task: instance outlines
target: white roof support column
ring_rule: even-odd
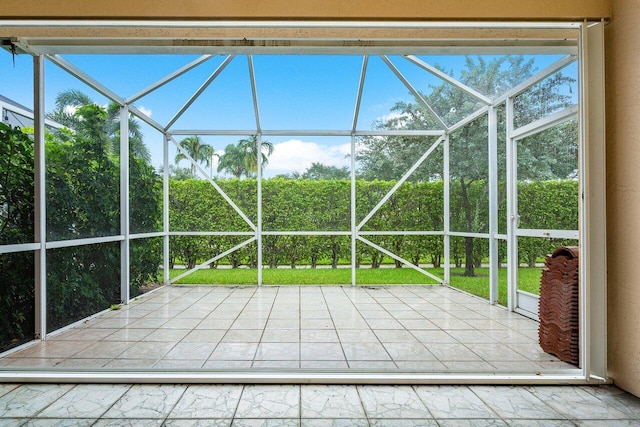
[[[130,242],[129,237],[130,225],[129,174],[129,111],[126,105],[120,109],[120,220],[120,234],[125,238],[121,242],[121,303],[128,304],[130,299]]]
[[[357,259],[357,241],[358,233],[356,211],[356,159],[355,161],[356,153],[356,139],[354,135],[351,138],[350,169],[350,200],[351,238],[351,282],[352,286],[357,286],[357,270],[358,266]]]
[[[446,134],[443,143],[443,214],[444,242],[443,240],[444,258],[444,280],[445,284],[450,285],[451,273],[450,242],[450,161],[450,141],[449,134]]]
[[[362,98],[363,88],[365,80],[368,63],[368,55],[363,55],[363,59],[353,116],[351,129],[350,174],[350,198],[351,240],[351,282],[352,286],[357,286],[357,270],[358,266],[357,259],[357,242],[358,232],[356,210],[356,155],[356,133],[357,125]]]
[[[498,133],[497,112],[496,107],[491,106],[488,112],[488,162],[489,196],[489,257],[490,261],[489,282],[490,286],[489,295],[489,302],[494,305],[498,300],[498,279],[499,261],[498,240],[495,236],[499,233],[498,226],[498,156]]]
[[[258,286],[262,286],[263,282],[263,244],[262,235],[263,221],[262,184],[263,167],[262,164],[262,131],[260,117],[257,89],[253,59],[252,55],[247,55],[253,102],[257,133],[256,141],[257,145],[257,222],[255,230],[257,251],[257,282]]]
[[[169,137],[165,134],[163,138],[163,282],[165,285],[169,284],[170,278],[169,272],[170,262],[170,254],[169,247],[170,243],[169,232],[170,231],[169,224]]]
[[[263,170],[262,163],[262,136],[259,132],[256,139],[257,149],[257,222],[255,232],[256,232],[257,248],[257,283],[259,287],[262,286],[263,281],[262,256],[262,234],[263,220],[262,215],[263,211],[262,206],[262,174]]]
[[[517,141],[512,138],[514,123],[514,100],[511,96],[506,99],[506,165],[507,207],[507,238],[508,298],[507,306],[509,311],[515,311],[517,300],[517,284],[519,263],[518,256],[518,244],[517,231],[519,220],[517,201],[518,201],[517,182]]]
[[[45,340],[47,329],[47,282],[46,243],[47,238],[46,219],[46,175],[45,152],[44,85],[44,55],[34,55],[33,59],[34,63],[33,69],[34,75],[34,175],[35,235],[35,242],[39,244],[39,248],[35,254],[35,339]]]

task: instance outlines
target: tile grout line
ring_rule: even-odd
[[[167,413],[165,417],[163,417],[163,421],[162,425],[164,425],[171,415],[172,413],[175,409],[178,404],[182,399],[186,393],[190,386],[189,385],[185,385],[184,389],[181,394],[172,406],[170,410]]]
[[[327,307],[327,310],[333,326],[333,330],[340,345],[346,366],[349,367],[350,365],[343,347],[342,342],[335,323],[333,314],[327,301],[326,295],[322,287],[320,289],[324,302]],[[343,290],[342,285],[339,289]]]
[[[96,421],[102,419],[107,412],[112,408],[113,408],[115,404],[123,398],[133,387],[133,385],[129,384],[127,385],[129,386],[126,390],[121,396],[117,399],[104,411],[98,416]]]
[[[350,301],[360,316],[368,326],[370,330],[374,335],[378,341],[378,344],[384,349],[386,354],[388,355],[390,360],[397,369],[399,368],[395,360],[388,350],[379,338],[377,334],[375,333],[375,329],[371,327],[371,326],[365,317],[361,314],[360,310],[347,295]],[[386,312],[393,317],[386,308],[384,308],[376,299],[376,304]],[[375,297],[371,296],[365,289],[365,294],[369,296],[375,300]]]
[[[238,399],[235,406],[233,413],[231,417],[230,425],[232,425],[234,420],[236,419],[236,415],[239,407],[240,402],[244,393],[246,389],[247,385],[242,385],[242,388]]]
[[[233,320],[226,329],[225,333],[224,333],[220,339],[213,348],[209,356],[205,361],[203,367],[208,362],[213,354],[222,342],[224,338],[229,332],[232,326],[238,319],[242,312],[246,306],[251,300],[251,297],[249,299]],[[226,301],[234,294],[236,289],[232,289],[216,307],[217,308],[219,307]],[[215,310],[215,309],[211,311],[213,312]]]
[[[36,419],[38,415],[50,407],[77,387],[78,387],[78,384],[74,384],[74,385],[61,395],[60,396],[32,415],[27,418],[31,419]]]
[[[271,304],[266,320],[259,338],[257,344],[255,352],[251,362],[251,367],[254,367],[258,353],[260,350],[265,331],[269,322],[274,305],[280,290],[280,287],[277,287],[276,290],[275,295]],[[258,291],[263,288],[256,287],[256,289],[252,295],[255,295]],[[248,301],[243,310],[245,309],[249,302]]]

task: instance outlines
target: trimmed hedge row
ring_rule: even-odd
[[[262,226],[264,231],[350,231],[350,180],[306,180],[270,179],[263,181]],[[230,204],[205,180],[170,181],[170,230],[175,231],[220,231],[251,232],[252,228]],[[443,182],[403,183],[362,227],[360,231],[426,231],[443,229]],[[578,229],[578,182],[571,180],[519,183],[520,228]],[[263,262],[271,267],[306,265],[350,263],[350,236],[282,236],[264,235],[263,240]],[[171,263],[182,263],[191,267],[246,240],[248,236],[173,236],[170,243]],[[443,256],[443,240],[441,236],[363,236],[373,242],[414,263],[429,263],[439,266]],[[486,182],[474,182],[468,194],[473,219],[471,229],[453,181],[451,188],[451,230],[484,233],[488,232],[489,215]],[[257,181],[232,179],[216,182],[253,224],[257,224]],[[390,181],[360,181],[356,181],[356,216],[358,225],[397,182]],[[521,261],[531,264],[562,242],[539,239],[522,239],[520,246]],[[237,267],[241,265],[256,266],[256,246],[253,243],[219,261]],[[358,241],[356,262],[370,264],[375,268],[383,262],[384,254]],[[474,263],[478,265],[488,257],[488,246],[485,239],[474,239]],[[452,238],[452,261],[459,266],[464,262],[464,238]],[[506,215],[504,189],[501,185],[499,217],[502,233],[506,227]]]

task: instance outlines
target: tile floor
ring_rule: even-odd
[[[86,368],[193,369],[308,369],[440,372],[471,372],[566,373],[577,368],[541,351],[537,343],[538,323],[447,287],[429,286],[346,287],[336,286],[269,286],[259,287],[172,286],[160,288],[119,310],[105,313],[23,350],[0,358],[1,369],[36,367],[66,369]]]
[[[82,384],[78,385],[0,384],[0,425],[5,426],[316,426],[592,426],[640,426],[640,400],[612,386],[535,386],[364,386],[342,385],[172,385]]]

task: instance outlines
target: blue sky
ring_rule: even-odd
[[[362,56],[274,56],[256,55],[254,60],[260,117],[262,128],[272,130],[347,130],[351,128],[362,61]],[[218,77],[175,124],[172,129],[256,129],[247,58],[241,55],[234,58]],[[65,58],[122,97],[128,97],[198,57],[189,55],[66,55]],[[276,149],[265,172],[266,176],[295,171],[302,172],[314,161],[337,166],[348,165],[349,138],[338,138],[299,136],[271,137],[266,138],[275,145]],[[392,106],[399,101],[411,101],[413,96],[378,57],[370,57],[358,123],[358,129],[371,129],[374,121],[389,114]],[[223,60],[224,56],[216,56],[179,78],[136,102],[136,106],[162,125],[167,123]],[[0,93],[32,109],[33,101],[31,56],[16,55],[14,68],[10,53],[0,50]],[[60,92],[72,88],[86,92],[97,104],[106,104],[108,100],[52,63],[45,62],[45,107],[47,111],[53,110],[55,97]],[[402,58],[391,56],[391,60],[412,84],[422,91],[428,91],[429,85],[439,85],[440,80]],[[152,154],[152,163],[157,166],[162,163],[162,135],[144,124],[145,140]],[[458,76],[465,59],[463,55],[451,56],[422,56],[430,65],[438,64]],[[228,143],[234,143],[242,137],[225,136],[202,138],[220,153]],[[560,57],[559,56],[536,56],[536,65],[539,70]],[[172,160],[176,153],[173,148],[170,153]]]

